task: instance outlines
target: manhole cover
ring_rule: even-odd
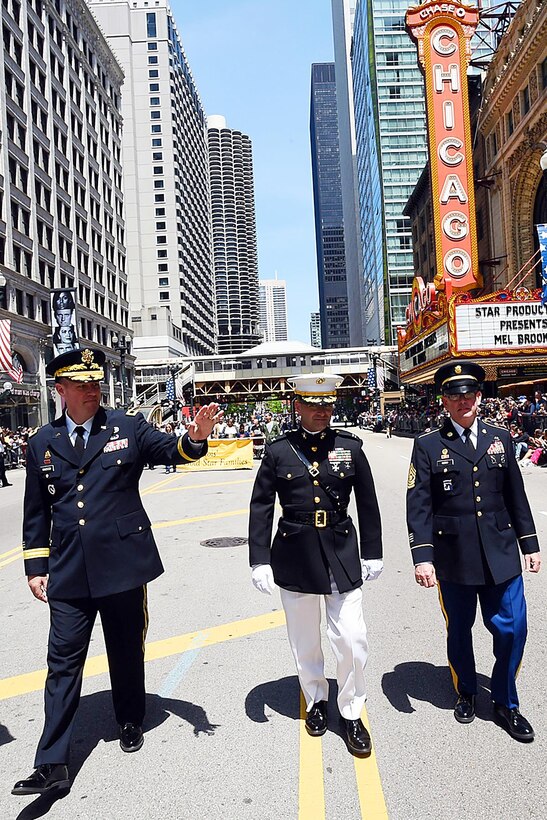
[[[202,546],[214,548],[227,548],[245,545],[248,543],[248,539],[241,537],[221,537],[219,538],[214,538],[205,540],[200,542]]]

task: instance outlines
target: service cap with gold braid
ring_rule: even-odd
[[[318,404],[330,405],[335,403],[336,399],[336,391],[343,381],[343,377],[335,374],[327,373],[322,372],[304,375],[287,379],[293,389],[296,399],[305,403],[317,405]]]
[[[105,355],[102,351],[84,347],[60,355],[54,358],[46,367],[47,374],[56,378],[66,378],[77,382],[100,381],[104,378],[104,369]]]
[[[485,372],[482,367],[472,362],[457,362],[444,365],[437,370],[435,377],[435,385],[437,392],[446,395],[453,395],[464,394],[468,392],[476,392],[482,390],[482,383],[485,378]]]

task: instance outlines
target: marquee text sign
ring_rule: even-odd
[[[431,187],[433,206],[437,272],[434,280],[438,290],[446,289],[448,296],[451,291],[467,291],[482,284],[478,267],[474,194],[471,131],[466,74],[470,56],[470,44],[479,20],[478,8],[458,2],[442,3],[427,0],[423,3],[409,8],[406,15],[406,23],[409,34],[417,42],[419,61],[425,77]]]
[[[455,343],[454,352],[489,351],[494,354],[509,351],[547,349],[547,307],[539,301],[508,301],[501,303],[468,303],[455,306]]]

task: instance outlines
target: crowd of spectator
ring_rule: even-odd
[[[24,427],[20,427],[15,430],[5,427],[0,427],[0,453],[3,457],[5,469],[10,469],[25,465],[26,461],[26,451],[28,438],[33,428]]]

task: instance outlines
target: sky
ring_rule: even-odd
[[[286,280],[289,321],[289,339],[309,342],[310,313],[318,310],[318,295],[309,129],[311,63],[333,61],[331,0],[171,0],[171,7],[206,115],[223,114],[229,128],[242,131],[252,139],[258,244],[259,277],[263,279],[278,277]]]

